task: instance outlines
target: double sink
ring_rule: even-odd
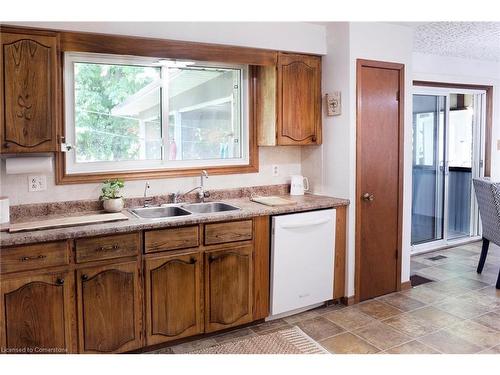
[[[208,202],[206,203],[198,203],[178,205],[166,205],[158,207],[147,207],[132,209],[129,210],[136,216],[140,218],[151,219],[157,219],[175,217],[184,216],[194,214],[205,214],[238,210],[241,208],[222,202]]]

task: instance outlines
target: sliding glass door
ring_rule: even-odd
[[[478,234],[478,215],[472,188],[472,178],[482,176],[483,135],[485,106],[484,105],[485,93],[480,91],[433,88],[418,88],[414,91],[413,102],[413,175],[411,243],[416,252],[444,246],[454,241],[466,240]]]

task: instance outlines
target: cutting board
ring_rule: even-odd
[[[255,197],[251,197],[251,200],[258,203],[273,207],[278,206],[294,205],[298,202],[292,200],[283,198],[278,196],[269,196],[265,197],[261,196],[253,196]]]
[[[56,228],[82,225],[123,220],[130,219],[122,213],[106,213],[104,214],[98,214],[67,217],[45,220],[13,224],[9,225],[9,232],[15,232],[36,230]]]

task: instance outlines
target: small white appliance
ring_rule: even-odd
[[[309,190],[309,182],[307,178],[301,175],[292,175],[291,178],[291,186],[290,195],[304,195],[304,192]]]
[[[319,305],[333,298],[335,227],[336,213],[334,209],[329,209],[309,212],[276,216],[272,217],[271,276],[271,315],[270,320],[297,313]]]

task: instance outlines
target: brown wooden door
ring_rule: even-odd
[[[253,277],[253,257],[252,246],[244,246],[213,251],[205,253],[205,304],[206,308],[205,323],[205,331],[210,332],[246,323],[252,321]]]
[[[76,341],[73,333],[75,325],[73,324],[75,317],[74,280],[73,273],[63,273],[38,275],[0,281],[1,299],[1,313],[0,346],[12,353],[69,353],[76,352]]]
[[[316,56],[289,54],[279,53],[278,58],[278,120],[277,143],[283,145],[321,144],[321,58]]]
[[[188,254],[163,256],[158,258],[150,258],[145,261],[146,314],[146,335],[147,345],[151,345],[193,335],[203,333],[203,299],[201,287],[202,283],[202,257],[200,253],[193,252]]]
[[[1,41],[0,58],[2,66],[0,75],[1,79],[1,105],[3,114],[1,121],[1,140],[0,151],[4,153],[39,152],[56,151],[57,86],[57,36],[1,33]]]
[[[83,353],[99,353],[122,352],[132,350],[142,346],[141,333],[141,305],[139,272],[137,262],[131,262],[118,265],[114,265],[82,269],[77,271],[77,283],[79,322],[79,350]]]
[[[356,232],[356,282],[356,296],[360,301],[396,291],[400,286],[401,217],[402,207],[402,177],[403,155],[402,151],[403,133],[403,103],[398,99],[403,96],[402,92],[404,83],[403,72],[404,66],[400,64],[384,63],[358,60],[357,75],[357,169]]]

